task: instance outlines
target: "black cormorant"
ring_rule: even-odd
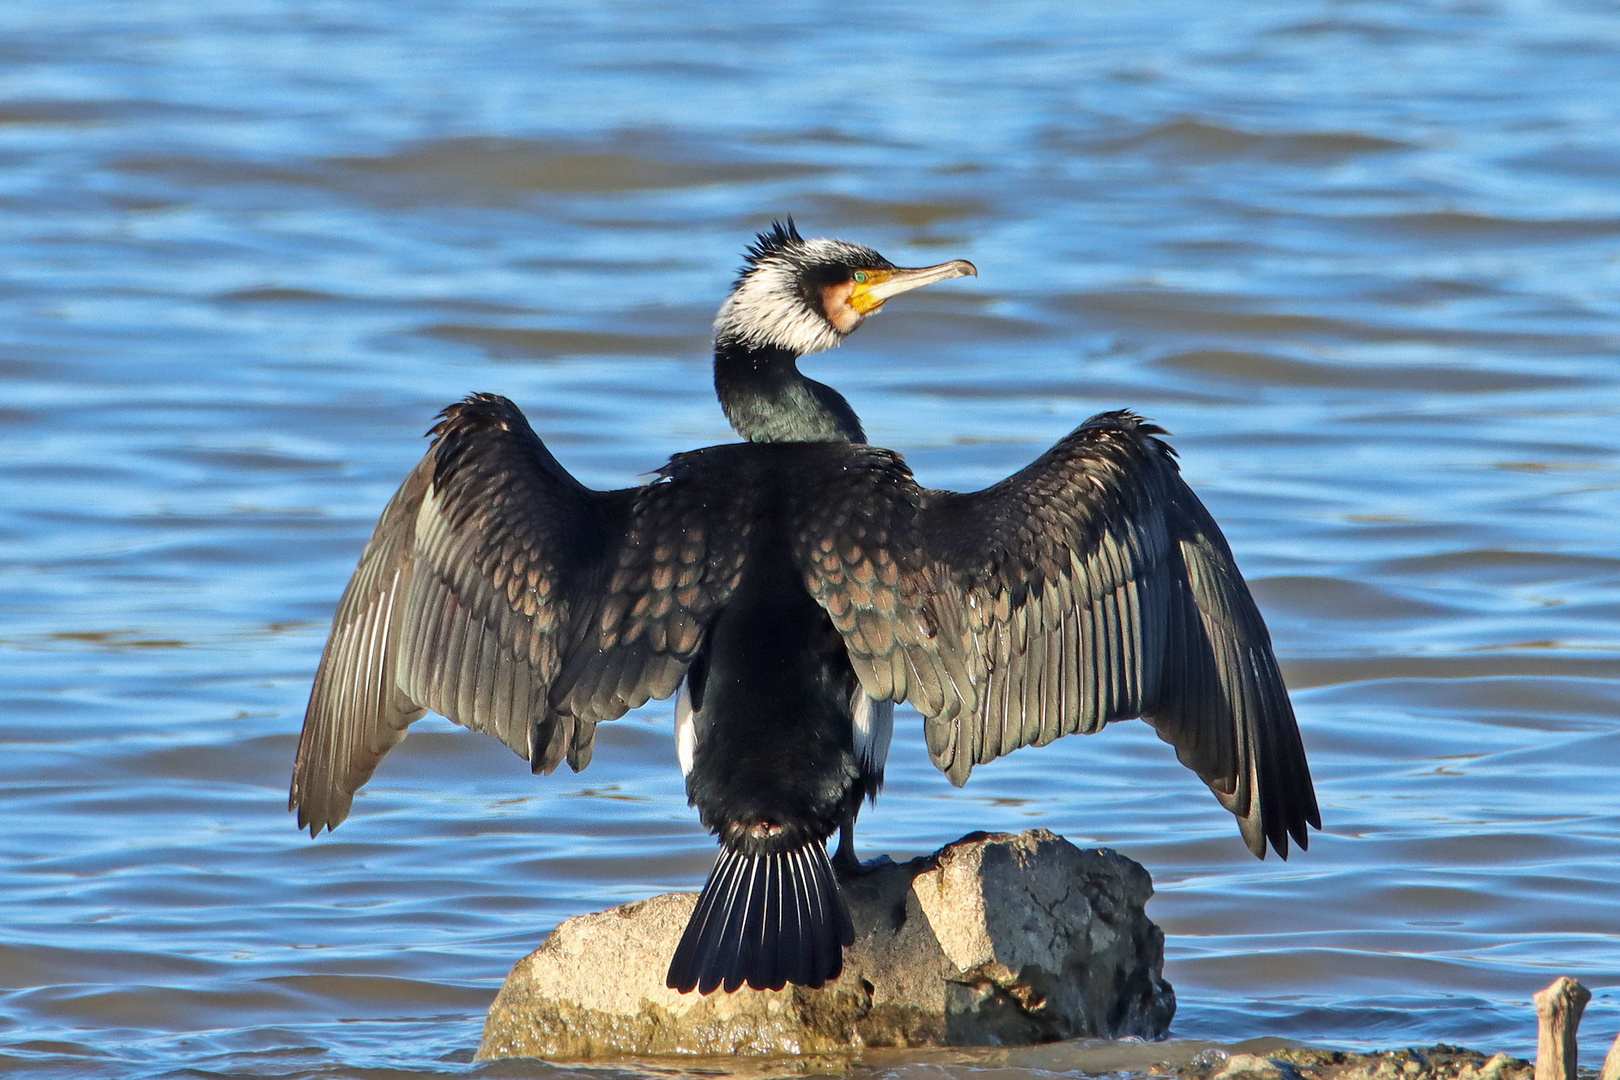
[[[502,740],[540,772],[589,763],[596,724],[677,692],[677,749],[690,800],[722,849],[669,969],[667,984],[678,991],[822,985],[839,974],[853,930],[825,844],[841,830],[840,869],[854,863],[851,829],[862,800],[879,792],[896,701],[909,701],[923,716],[929,754],[954,783],[1009,751],[1135,716],[1146,719],[1235,816],[1252,853],[1303,848],[1320,819],[1299,732],[1265,627],[1217,525],[1181,477],[1162,430],[1126,411],[1095,415],[1014,476],[968,494],[919,488],[899,454],[866,445],[860,423],[843,396],[797,371],[798,357],[835,346],[894,294],[976,270],[967,261],[903,270],[858,244],[800,237],[790,222],[761,235],[715,321],[715,386],[727,417],[746,441],[676,455],[647,486],[604,492],[585,488],[559,464],[507,399],[478,394],[444,410],[429,451],[386,507],[336,613],[304,722],[289,802],[312,835],[339,824],[381,758],[428,709]]]

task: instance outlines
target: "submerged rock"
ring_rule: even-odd
[[[1017,834],[974,834],[907,864],[881,866],[843,885],[857,935],[840,978],[824,988],[680,995],[663,986],[667,965],[696,901],[696,893],[672,894],[569,920],[514,968],[489,1012],[479,1056],[577,1059],[608,1056],[818,1053],[865,1046],[1017,1045],[1083,1037],[1164,1037],[1175,1009],[1174,991],[1162,978],[1163,935],[1142,910],[1153,889],[1146,869],[1109,849],[1082,850],[1044,829]]]

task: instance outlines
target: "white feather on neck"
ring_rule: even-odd
[[[832,261],[844,252],[836,240],[811,239],[796,247],[793,261],[774,254],[763,257],[726,299],[716,315],[714,327],[717,340],[734,340],[753,347],[778,347],[803,356],[837,347],[845,336],[807,302],[799,286],[800,269],[796,262]]]

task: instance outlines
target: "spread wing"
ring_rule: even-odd
[[[551,456],[513,403],[493,395],[477,395],[444,410],[432,447],[387,506],[339,605],[307,708],[288,803],[312,834],[339,824],[383,755],[403,738],[408,725],[430,710],[503,741],[539,771],[550,772],[565,758],[577,772],[591,759],[595,725],[673,691],[699,647],[710,616],[729,596],[741,572],[753,518],[745,492],[704,471],[631,489],[598,493],[581,485]]]
[[[977,765],[1017,749],[1136,716],[1147,720],[1236,817],[1249,848],[1263,858],[1267,843],[1286,858],[1288,838],[1307,846],[1306,825],[1321,824],[1298,729],[1265,626],[1216,524],[1181,477],[1160,430],[1125,412],[1091,418],[1026,469],[983,491],[965,494],[919,489],[898,459],[873,456],[866,467],[825,481],[803,501],[797,555],[809,588],[839,629],[864,688],[874,699],[909,700],[926,718],[927,741],[934,762],[960,785]]]

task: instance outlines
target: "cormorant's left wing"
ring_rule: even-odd
[[[1263,621],[1215,523],[1180,476],[1161,430],[1125,412],[1093,417],[1025,469],[983,491],[965,494],[919,489],[900,460],[869,449],[865,463],[824,479],[801,501],[798,558],[809,588],[837,626],[866,692],[876,699],[909,700],[927,719],[927,740],[934,762],[959,785],[974,767],[1014,750],[1131,717],[1146,718],[1237,818],[1249,849],[1262,857],[1268,843],[1284,857],[1290,835],[1303,849],[1319,815],[1299,733]]]
[[[404,737],[407,726],[431,709],[466,727],[497,737],[542,773],[566,759],[577,772],[592,756],[595,725],[676,690],[713,614],[735,587],[754,522],[746,488],[731,487],[723,474],[695,470],[638,488],[604,492],[588,489],[563,470],[510,401],[493,395],[476,395],[445,410],[431,448],[388,504],[338,607],[306,712],[288,804],[312,833],[338,825],[383,755]]]

